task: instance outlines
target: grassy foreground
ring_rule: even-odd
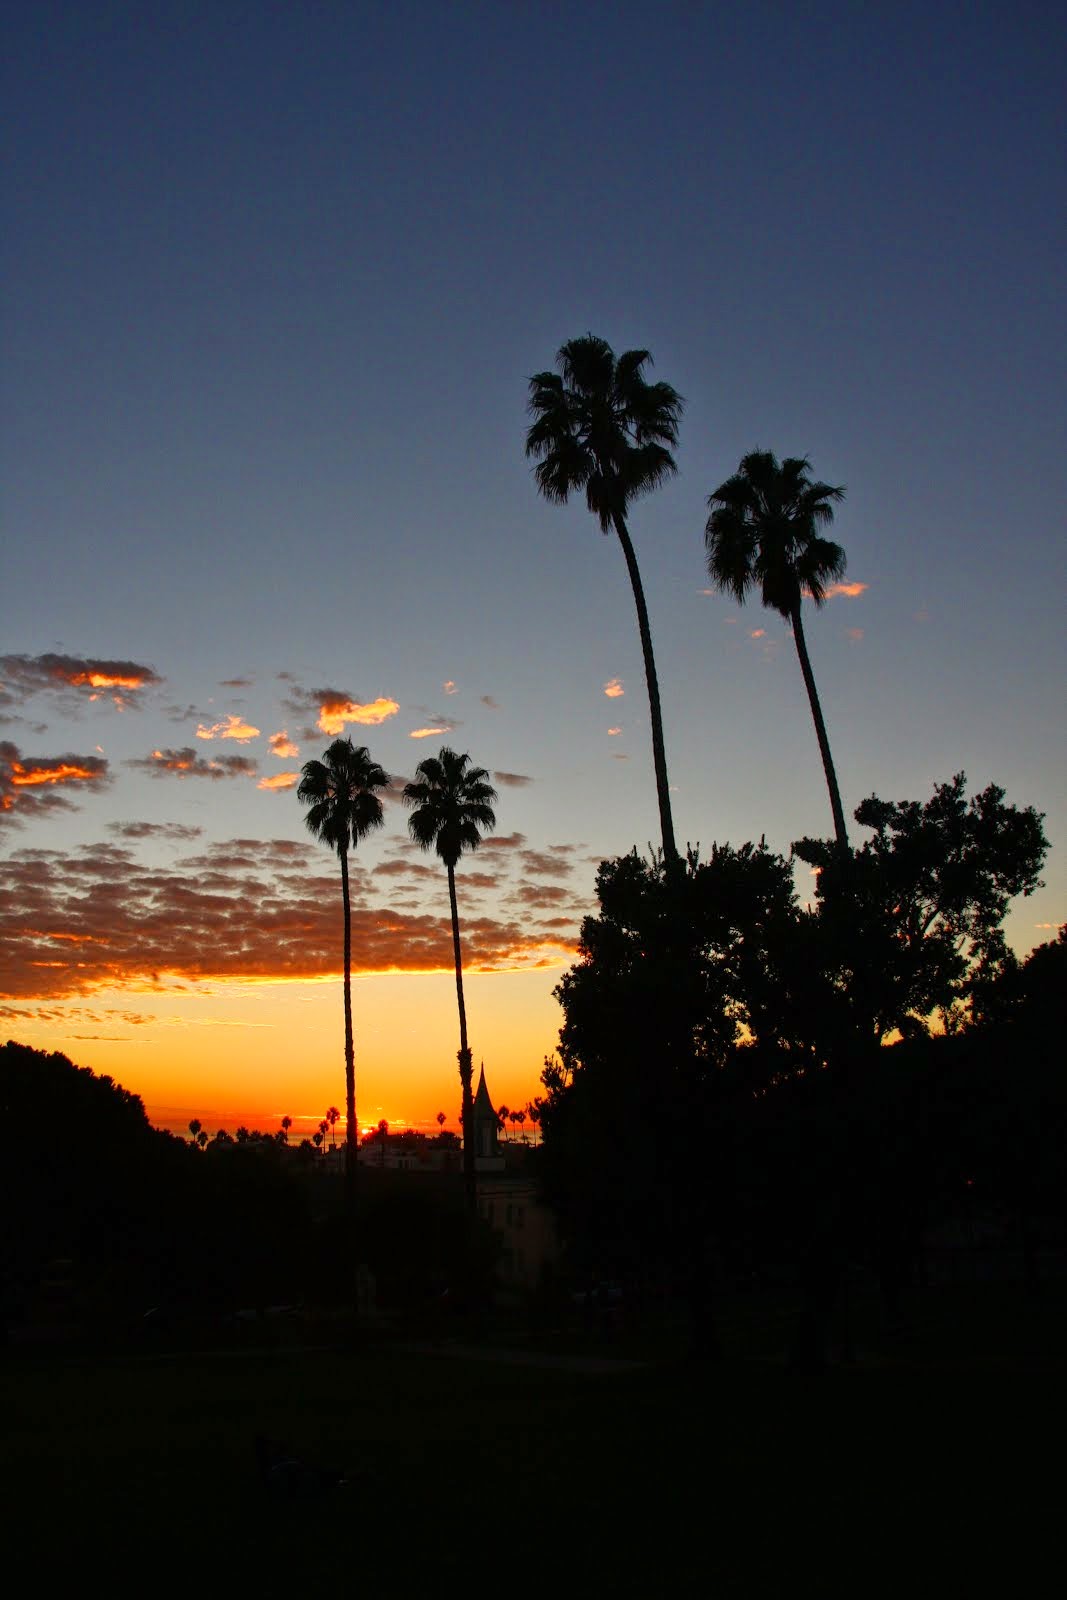
[[[831,1370],[818,1379],[793,1378],[777,1364],[733,1359],[711,1367],[676,1361],[594,1371],[528,1363],[514,1346],[509,1361],[469,1358],[450,1346],[257,1349],[115,1357],[10,1351],[3,1368],[4,1438],[0,1487],[13,1550],[31,1554],[42,1573],[69,1556],[82,1569],[203,1580],[231,1568],[280,1588],[295,1582],[374,1581],[378,1593],[404,1594],[459,1577],[469,1535],[480,1589],[489,1583],[672,1593],[698,1583],[717,1593],[948,1594],[1037,1593],[1042,1563],[1052,1560],[1062,1511],[1060,1479],[1041,1442],[1062,1438],[1063,1399],[1052,1345],[1028,1369],[979,1346],[966,1365],[949,1366],[936,1339],[931,1355]],[[347,1486],[271,1491],[256,1468],[256,1435],[283,1442],[306,1466],[346,1468]]]

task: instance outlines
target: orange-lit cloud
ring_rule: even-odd
[[[70,802],[53,791],[67,788],[102,786],[110,780],[109,762],[102,757],[67,754],[54,757],[23,757],[18,747],[10,741],[0,741],[0,820],[15,822],[39,812],[55,808],[70,809]]]
[[[609,698],[615,698],[622,697],[625,692],[622,682],[617,676],[603,685],[603,693]]]
[[[456,720],[443,717],[435,718],[429,725],[409,731],[409,737],[415,739],[444,736],[456,730],[460,725]]]
[[[861,641],[864,637],[864,629],[857,627],[850,627],[846,629],[846,634],[850,641],[856,642]]]
[[[504,787],[524,787],[535,781],[530,777],[525,775],[503,771],[493,771],[493,777],[495,782]]]
[[[200,740],[229,739],[244,744],[260,735],[259,729],[245,722],[237,715],[229,714],[221,721],[206,728],[202,723],[197,729],[196,735]]]
[[[37,656],[17,654],[0,657],[0,697],[8,703],[20,703],[34,694],[47,691],[89,690],[87,699],[94,700],[106,691],[120,709],[135,703],[138,695],[145,688],[162,683],[162,678],[149,666],[131,661],[96,658],[85,658],[50,653]]]
[[[269,736],[269,747],[272,754],[280,759],[296,759],[300,753],[299,746],[290,739],[287,730],[281,730]]]
[[[852,598],[858,597],[868,590],[869,586],[866,582],[837,582],[824,590],[824,599],[828,600],[833,598],[842,596]],[[805,591],[806,596],[810,598],[810,593]]]
[[[445,694],[450,696],[456,694],[458,690],[456,683],[452,680],[446,680],[442,685],[442,689]]]
[[[300,774],[296,772],[283,772],[261,778],[256,787],[262,790],[282,790],[290,788],[298,783]]]
[[[381,697],[372,702],[363,703],[346,692],[331,688],[317,688],[309,690],[294,687],[285,702],[289,709],[300,715],[315,713],[315,727],[302,730],[301,738],[314,739],[316,731],[334,737],[342,735],[347,724],[377,727],[399,712],[399,704],[393,699]]]
[[[182,984],[229,980],[265,983],[337,978],[341,963],[338,935],[339,881],[327,854],[293,841],[236,839],[169,867],[140,863],[129,847],[102,843],[72,851],[26,850],[13,852],[6,866],[11,891],[0,903],[0,994],[6,1000],[59,999],[121,985],[133,996]],[[352,879],[352,962],[355,973],[451,972],[453,956],[447,894],[422,892],[419,907],[407,911],[371,895],[373,878],[356,861]],[[574,943],[529,927],[527,918],[479,915],[475,906],[464,918],[464,961],[470,972],[489,972],[550,966],[572,951]],[[563,892],[548,885],[524,891],[531,903],[557,904]],[[473,874],[465,874],[465,893],[474,892]]]
[[[125,764],[130,768],[144,770],[157,777],[172,775],[183,778],[197,777],[215,780],[243,776],[254,776],[258,770],[256,760],[247,757],[227,755],[205,760],[193,747],[154,749],[149,757],[128,760]]]
[[[613,726],[608,728],[608,736],[612,737],[621,735],[622,731],[622,726]]]
[[[326,700],[321,705],[317,725],[325,735],[341,735],[347,723],[365,726],[378,726],[399,712],[399,704],[394,700],[380,697],[373,702],[362,703],[349,699]]]
[[[759,639],[766,636],[766,629],[761,627],[751,630],[750,631],[750,637],[754,639]]]

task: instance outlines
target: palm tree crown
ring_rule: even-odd
[[[340,855],[355,847],[368,833],[383,825],[383,805],[375,791],[389,787],[389,776],[370,756],[366,747],[354,747],[350,738],[338,738],[326,751],[322,760],[311,760],[304,764],[296,797],[309,808],[304,823],[315,838],[331,847]]]
[[[438,757],[430,757],[418,764],[416,781],[407,784],[402,794],[405,803],[415,808],[408,819],[411,838],[425,850],[433,849],[449,869],[454,869],[463,854],[477,848],[483,834],[495,828],[495,815],[491,804],[498,798],[486,770],[470,766],[470,756],[443,747]]]
[[[827,597],[827,585],[844,576],[846,561],[844,549],[819,532],[833,522],[834,504],[843,500],[845,488],[811,480],[808,458],[785,458],[780,464],[772,452],[756,450],[743,457],[738,471],[710,495],[705,535],[709,575],[718,588],[743,604],[752,589],[759,587],[763,604],[790,622],[812,714],[829,794],[837,843],[842,853],[848,850],[847,832],[837,778],[802,625],[801,600],[806,594],[820,607]]]
[[[641,371],[652,359],[648,350],[628,350],[617,358],[605,340],[590,334],[564,343],[557,355],[558,372],[541,372],[531,377],[528,408],[534,419],[526,435],[526,456],[539,458],[534,474],[540,492],[552,503],[565,503],[573,491],[585,488],[588,509],[598,517],[602,531],[608,534],[616,517],[625,517],[630,501],[658,486],[677,469],[669,448],[675,445],[683,400],[668,383],[646,383]]]
[[[787,458],[780,463],[770,451],[753,451],[741,460],[739,471],[723,483],[707,500],[711,511],[705,527],[709,574],[717,586],[743,604],[751,588],[759,586],[763,604],[790,620],[806,592],[819,607],[825,601],[827,584],[843,577],[847,561],[842,547],[818,533],[833,521],[833,503],[843,500],[845,488],[811,480],[808,458]]]
[[[659,691],[643,585],[626,521],[629,504],[658,486],[677,470],[671,449],[676,443],[682,399],[668,383],[647,383],[642,371],[652,361],[648,350],[629,350],[616,357],[606,341],[589,334],[564,344],[557,353],[557,371],[536,373],[529,381],[528,409],[533,418],[526,435],[525,455],[538,459],[534,474],[540,492],[550,503],[565,503],[572,492],[584,489],[587,505],[606,535],[613,528],[622,546],[636,605],[649,700],[655,776],[665,859],[678,861],[674,838]]]

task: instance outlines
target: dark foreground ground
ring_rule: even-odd
[[[288,1338],[267,1349],[232,1339],[213,1349],[13,1348],[2,1358],[4,1435],[0,1481],[7,1567],[48,1586],[69,1567],[121,1591],[185,1587],[217,1594],[237,1576],[268,1594],[315,1584],[387,1595],[516,1592],[547,1585],[552,1593],[823,1595],[1031,1595],[1056,1586],[1062,1535],[1064,1295],[1059,1287],[1036,1305],[988,1284],[930,1297],[905,1331],[815,1378],[791,1377],[774,1356],[778,1336],[767,1308],[741,1308],[729,1323],[726,1360],[713,1366],[684,1361],[663,1337],[580,1324],[526,1336],[517,1328],[439,1330],[436,1342],[399,1334],[334,1338],[319,1348]],[[264,1475],[261,1461],[294,1465]]]

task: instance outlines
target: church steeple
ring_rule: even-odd
[[[498,1128],[497,1115],[487,1086],[483,1061],[481,1065],[479,1081],[473,1104],[473,1139],[476,1158],[495,1158],[498,1154],[497,1132]]]

